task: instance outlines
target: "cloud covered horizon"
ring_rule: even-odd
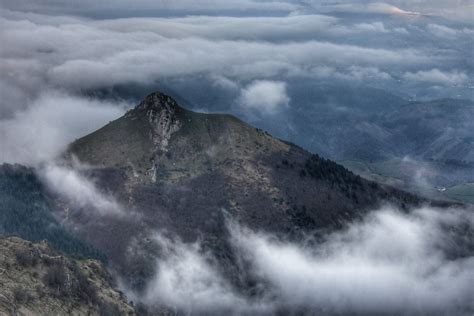
[[[101,127],[104,123],[117,118],[124,113],[126,104],[122,102],[101,101],[96,99],[46,91],[41,93],[39,97],[26,108],[14,113],[13,117],[4,118],[0,120],[0,129],[1,143],[0,162],[18,163],[33,166],[49,161],[59,155],[72,141]]]
[[[356,3],[350,1],[317,3],[312,1],[206,1],[197,6],[186,0],[173,2],[144,0],[132,3],[126,0],[116,2],[112,8],[104,2],[88,1],[69,6],[67,1],[25,1],[0,1],[1,42],[0,67],[3,75],[0,79],[0,133],[3,151],[0,161],[27,163],[51,158],[70,141],[105,123],[136,103],[143,94],[167,84],[172,89],[187,85],[185,93],[199,89],[209,89],[211,94],[231,96],[226,102],[236,112],[252,112],[271,116],[280,108],[292,108],[291,98],[284,87],[299,79],[315,83],[360,84],[383,89],[410,98],[472,97],[472,79],[473,67],[469,42],[474,32],[474,27],[463,19],[414,14],[424,2],[393,1],[385,3],[365,1]],[[70,111],[81,113],[88,128],[77,128],[78,123],[63,124],[61,133],[68,136],[58,139],[53,131],[55,123],[68,120]],[[471,5],[469,1],[446,2],[435,1],[425,6],[435,12],[450,12]],[[120,17],[112,13],[113,9],[134,8],[144,10],[153,7],[163,13],[144,17],[136,12]],[[133,100],[119,93],[113,99],[103,100],[103,96],[113,95],[125,87],[132,92]],[[52,120],[33,119],[28,113],[55,117],[53,128],[48,127]],[[85,12],[101,9],[105,14],[91,18]],[[166,14],[173,11],[185,10],[179,15]],[[31,145],[31,152],[20,153]],[[48,99],[55,105],[44,106]],[[53,111],[42,115],[39,111]],[[204,110],[207,104],[198,104]],[[11,146],[15,142],[22,146]]]
[[[240,14],[253,15],[265,12],[275,14],[287,14],[317,10],[324,11],[377,13],[378,14],[407,14],[411,15],[422,14],[430,14],[437,15],[447,18],[472,22],[472,15],[469,11],[474,5],[473,0],[420,0],[416,1],[404,0],[362,0],[358,1],[348,0],[337,1],[325,0],[320,1],[304,0],[276,0],[272,1],[250,0],[208,0],[196,2],[191,0],[182,0],[172,1],[160,0],[156,1],[148,0],[118,0],[111,6],[109,2],[101,1],[86,0],[71,6],[69,1],[63,0],[50,1],[44,0],[35,1],[27,0],[18,0],[14,2],[6,0],[1,0],[0,4],[7,9],[40,13],[97,16],[104,17],[111,14],[115,17],[150,13],[156,15],[223,14]]]

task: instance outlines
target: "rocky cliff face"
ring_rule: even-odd
[[[91,260],[77,260],[69,258],[54,250],[45,243],[32,243],[16,237],[1,237],[0,242],[0,314],[5,315],[135,315],[134,308],[128,304],[124,296],[114,288],[111,277],[106,271],[99,261]]]

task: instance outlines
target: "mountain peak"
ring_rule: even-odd
[[[145,116],[154,130],[168,127],[168,122],[176,121],[176,115],[183,111],[184,111],[171,96],[165,94],[160,92],[155,92],[150,94],[134,108],[126,113],[125,117],[134,118],[138,117],[142,118]]]
[[[174,172],[167,172],[177,178],[188,175],[205,173],[212,166],[226,160],[245,158],[261,154],[264,149],[268,152],[288,151],[289,145],[275,139],[229,115],[223,114],[207,114],[193,112],[179,106],[175,100],[166,94],[156,92],[149,95],[134,108],[129,111],[122,117],[110,123],[98,130],[76,141],[69,146],[68,153],[73,155],[81,161],[93,166],[132,168],[135,174],[151,175],[150,179],[154,180],[159,168],[163,169],[168,166]]]
[[[106,166],[111,164],[124,166],[140,164],[149,169],[149,164],[157,158],[168,151],[169,143],[172,135],[181,129],[184,121],[183,116],[187,111],[179,106],[173,98],[160,92],[154,92],[148,96],[134,108],[128,111],[123,117],[111,122],[102,128],[82,138],[71,144],[69,151],[92,164]]]
[[[193,243],[201,240],[205,251],[212,250],[228,278],[235,281],[235,288],[246,288],[255,281],[253,274],[240,275],[241,266],[234,252],[235,246],[228,237],[226,214],[247,227],[294,238],[309,232],[330,230],[343,227],[346,222],[359,217],[370,208],[377,206],[382,198],[395,205],[413,205],[419,201],[416,197],[366,181],[333,162],[323,159],[289,143],[284,142],[229,115],[196,113],[179,107],[171,98],[159,92],[149,96],[127,115],[76,141],[69,147],[69,152],[86,165],[94,183],[104,192],[111,193],[123,207],[137,213],[137,222],[114,217],[97,222],[86,215],[68,217],[92,245],[104,252],[132,287],[143,287],[154,273],[155,259],[161,252],[148,242],[159,231],[170,232],[185,242]],[[130,256],[130,249],[137,250]]]
[[[181,109],[177,103],[172,97],[161,92],[154,92],[145,97],[145,99],[138,105],[137,105],[135,109],[142,110],[164,110],[171,111],[177,109]]]
[[[182,124],[177,115],[183,110],[172,97],[169,96],[160,92],[154,92],[146,97],[135,109],[127,113],[126,117],[131,117],[138,116],[143,118],[143,114],[150,125],[151,131],[150,136],[155,148],[156,152],[166,152],[171,135],[179,130]]]

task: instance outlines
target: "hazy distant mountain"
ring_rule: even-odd
[[[369,151],[373,148],[373,155],[365,157],[349,154],[339,157],[339,161],[357,173],[379,181],[386,181],[402,188],[438,198],[452,198],[465,202],[473,202],[474,192],[470,183],[474,182],[474,102],[466,100],[457,100],[447,99],[428,102],[411,102],[390,111],[381,114],[373,118],[372,124],[366,127],[374,131],[380,131],[384,136],[381,146],[371,146],[372,141],[369,137],[365,144],[354,142]],[[349,131],[354,128],[348,127],[347,140],[351,137]],[[462,185],[462,195],[458,190]],[[358,137],[355,132],[351,136]]]
[[[393,111],[387,113],[381,117],[381,125],[392,134],[388,142],[387,147],[391,144],[402,155],[408,155],[430,160],[459,162],[470,163],[474,162],[474,101],[446,99],[426,102],[409,103]]]
[[[252,123],[269,131],[275,135],[291,141],[315,153],[320,153],[333,160],[357,159],[366,161],[383,160],[406,156],[426,160],[469,162],[474,162],[473,140],[474,101],[448,99],[425,102],[410,102],[380,90],[364,88],[320,86],[312,87],[308,84],[288,87],[292,102],[291,110],[277,115],[275,120],[267,119],[257,119]],[[288,124],[282,124],[285,118]]]

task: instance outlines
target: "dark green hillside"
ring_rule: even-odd
[[[44,188],[32,169],[18,165],[13,165],[5,164],[0,166],[0,235],[14,235],[30,241],[35,242],[46,240],[55,248],[68,254],[80,257],[101,259],[105,261],[105,257],[96,250],[71,234],[61,227],[57,221],[53,216],[51,210],[51,206],[46,196]]]

